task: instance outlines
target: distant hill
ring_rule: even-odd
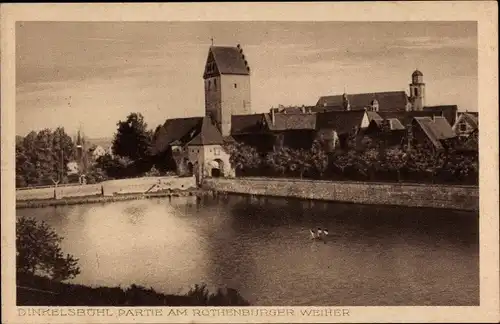
[[[85,138],[86,142],[90,145],[88,146],[100,146],[104,148],[105,149],[109,148],[112,144],[113,138],[108,138],[104,137],[106,138]]]

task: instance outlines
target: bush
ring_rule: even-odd
[[[71,255],[64,255],[60,247],[60,243],[63,238],[59,236],[44,221],[40,222],[32,218],[21,217],[17,219],[16,226],[16,260],[17,272],[44,276],[59,281],[73,278],[81,272],[77,264],[78,260]]]

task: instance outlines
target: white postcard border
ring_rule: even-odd
[[[250,3],[118,4],[1,4],[1,121],[2,211],[2,322],[9,323],[125,323],[140,322],[149,323],[170,322],[174,323],[257,322],[468,322],[497,322],[499,318],[499,280],[498,265],[499,257],[498,172],[498,11],[496,3],[489,1],[454,2],[450,1],[436,2],[419,2],[306,3]],[[154,308],[162,311],[162,316],[118,316],[119,311],[129,308],[99,308],[111,310],[113,316],[65,316],[60,314],[69,307],[37,307],[48,312],[61,312],[58,316],[47,313],[42,316],[21,316],[20,311],[29,307],[15,307],[15,189],[14,179],[15,151],[14,147],[15,129],[15,21],[49,21],[189,21],[195,20],[228,21],[420,21],[424,20],[443,21],[478,21],[478,68],[478,105],[481,118],[480,149],[480,306],[476,307],[294,307],[262,307],[240,308],[267,310],[267,316],[196,316],[193,312],[221,308],[172,308],[166,307]],[[333,309],[348,310],[350,316],[303,316],[300,309]],[[187,316],[167,316],[172,309],[188,309]],[[294,309],[293,315],[270,315],[272,310],[279,314],[279,309]],[[85,310],[84,306],[72,308]]]

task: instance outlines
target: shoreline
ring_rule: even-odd
[[[62,197],[58,199],[50,198],[16,200],[16,209],[32,208],[99,203],[103,203],[154,198],[165,198],[195,196],[200,197],[233,194],[258,198],[291,198],[314,202],[315,201],[348,203],[368,205],[388,205],[392,206],[449,209],[468,211],[478,211],[478,202],[473,201],[479,194],[479,186],[449,185],[432,185],[397,183],[379,183],[314,181],[293,179],[259,178],[238,178],[232,179],[214,178],[204,180],[201,188],[176,189],[146,193],[139,192],[133,193],[117,193],[113,195],[107,195],[97,194]],[[431,193],[437,189],[442,192],[438,195]],[[365,191],[370,191],[370,197],[365,197]],[[460,191],[458,195],[453,191]],[[340,194],[342,190],[347,192]]]
[[[33,208],[40,208],[54,206],[76,205],[83,204],[104,203],[113,202],[154,198],[162,198],[166,197],[170,198],[175,197],[182,197],[193,196],[202,197],[212,192],[201,189],[189,189],[182,191],[159,192],[151,193],[140,193],[118,194],[110,196],[95,195],[68,197],[57,199],[52,198],[48,199],[20,200],[16,200],[16,209]]]
[[[16,273],[16,286],[17,306],[23,307],[44,306],[94,306],[98,307],[137,306],[168,306],[172,307],[187,306],[250,306],[249,302],[235,290],[230,288],[210,291],[203,285],[193,285],[188,292],[183,294],[167,294],[156,291],[152,288],[147,288],[143,286],[132,284],[126,287],[114,286],[92,286],[66,282],[59,282],[49,278],[31,274]]]

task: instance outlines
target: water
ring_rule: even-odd
[[[477,213],[443,210],[404,208],[331,203],[318,203],[312,206],[301,200],[272,199],[251,202],[244,197],[232,196],[226,199],[205,198],[197,204],[195,197],[176,198],[169,202],[166,198],[112,203],[17,210],[17,215],[34,217],[47,222],[64,238],[63,250],[79,258],[81,273],[73,282],[94,286],[128,286],[133,283],[149,287],[164,293],[183,293],[196,283],[205,283],[210,287],[231,287],[236,289],[253,305],[333,305],[356,306],[399,305],[479,305],[479,229]],[[331,235],[327,244],[310,240],[309,228],[327,227]]]

